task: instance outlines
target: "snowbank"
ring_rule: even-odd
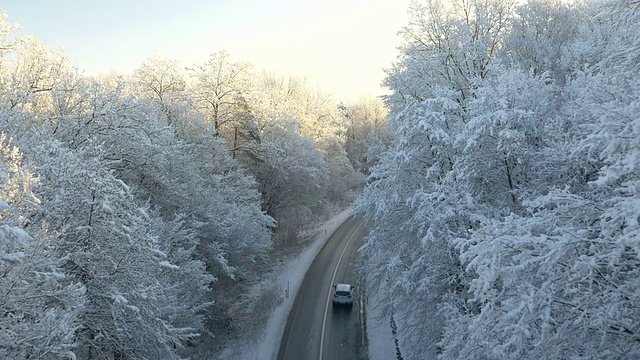
[[[392,360],[397,358],[396,353],[394,340],[389,317],[381,317],[382,312],[379,305],[379,296],[377,291],[367,291],[366,310],[367,318],[366,316],[367,328],[368,348],[369,360]]]

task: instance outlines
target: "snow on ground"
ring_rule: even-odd
[[[258,348],[257,355],[262,354],[267,355],[263,359],[276,359],[278,354],[279,347],[289,313],[293,304],[295,297],[306,272],[316,255],[332,234],[343,222],[347,220],[350,214],[350,208],[335,216],[318,229],[314,239],[309,247],[297,258],[289,264],[287,271],[281,274],[279,281],[288,283],[289,296],[273,313],[267,324],[266,336]],[[255,356],[251,359],[258,359]]]
[[[265,301],[258,296],[267,289],[277,289],[277,299],[272,307],[267,306],[266,311],[272,311],[263,329],[256,329],[255,334],[247,334],[247,337],[236,344],[231,344],[222,355],[221,360],[265,360],[276,359],[284,329],[297,292],[309,266],[321,248],[342,223],[350,217],[350,208],[333,217],[315,230],[312,234],[313,239],[309,242],[309,246],[297,256],[284,262],[267,277],[253,287],[256,301]],[[379,312],[376,305],[377,296],[369,294],[367,301],[367,330],[370,360],[387,360],[394,359],[395,349],[389,323],[379,319]],[[288,288],[289,296],[285,296]]]
[[[254,287],[258,294],[266,287],[277,287],[280,291],[278,304],[273,309],[265,327],[260,334],[258,330],[253,339],[229,347],[221,359],[228,360],[265,360],[277,358],[280,343],[286,324],[287,319],[298,289],[308,268],[318,252],[332,234],[350,215],[350,208],[333,217],[315,230],[312,235],[313,239],[309,242],[309,246],[297,256],[283,263],[266,278]],[[290,295],[286,296],[287,287]]]
[[[397,358],[396,353],[394,339],[391,328],[389,317],[381,317],[381,310],[379,305],[379,293],[375,291],[367,291],[366,310],[367,318],[366,316],[367,328],[368,348],[369,360],[392,360]]]

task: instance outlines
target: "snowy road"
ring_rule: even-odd
[[[349,219],[334,232],[312,263],[301,285],[290,313],[277,359],[359,359],[364,335],[361,304],[358,300],[351,311],[344,308],[332,309],[330,294],[333,284],[343,282],[359,285],[354,271],[358,255],[357,250],[362,244],[366,231],[361,220]]]

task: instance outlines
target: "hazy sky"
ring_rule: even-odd
[[[400,41],[396,33],[408,22],[407,9],[411,0],[167,0],[2,0],[0,10],[9,13],[8,21],[22,25],[19,35],[34,35],[51,48],[64,47],[74,63],[81,69],[92,74],[114,69],[121,72],[130,72],[151,56],[165,56],[187,65],[206,63],[210,54],[224,49],[228,50],[234,60],[251,62],[257,69],[274,70],[282,74],[303,75],[340,100],[354,99],[367,94],[378,95],[384,91],[380,86],[386,68],[395,60]]]

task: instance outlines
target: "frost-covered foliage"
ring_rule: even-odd
[[[321,155],[311,140],[277,127],[273,127],[261,143],[253,145],[251,151],[242,156],[242,161],[248,164],[249,171],[253,173],[259,185],[258,189],[262,195],[263,209],[279,221],[277,231],[278,242],[286,242],[296,238],[297,227],[311,220],[316,209],[320,207],[324,198],[323,186],[326,182],[326,165]]]
[[[160,217],[148,213],[151,223],[151,234],[158,245],[157,249],[154,249],[160,268],[153,266],[158,273],[159,282],[162,286],[161,293],[158,299],[158,315],[164,323],[169,324],[179,330],[180,340],[189,340],[199,335],[200,332],[206,329],[206,311],[214,304],[207,300],[211,290],[211,285],[215,280],[214,276],[207,272],[205,262],[196,255],[199,242],[196,233],[185,224],[184,216],[179,216],[170,221],[165,221]]]
[[[14,36],[6,15],[0,15],[0,118],[1,148],[0,232],[0,358],[173,359],[189,353],[185,346],[197,344],[200,335],[208,352],[239,332],[230,305],[266,268],[274,234],[293,241],[278,243],[283,246],[297,245],[297,236],[308,223],[349,202],[365,181],[349,161],[345,146],[344,117],[330,96],[302,80],[291,78],[288,85],[252,73],[250,64],[232,61],[228,52],[214,53],[207,63],[186,68],[172,60],[156,57],[147,60],[129,76],[112,73],[89,77],[74,67],[63,51],[51,51],[36,38]]]
[[[50,224],[61,224],[57,230],[65,235],[56,243],[56,253],[62,259],[64,271],[86,287],[85,311],[80,316],[81,329],[76,333],[77,351],[81,357],[104,356],[108,354],[130,354],[140,359],[173,358],[173,345],[180,343],[183,332],[189,331],[164,320],[160,315],[159,303],[163,301],[165,296],[164,287],[170,287],[174,284],[160,282],[159,273],[165,269],[166,256],[159,249],[159,239],[151,237],[148,210],[136,202],[129,186],[115,177],[99,157],[85,151],[71,151],[55,141],[32,147],[30,154],[35,162],[40,164],[39,172],[43,185],[39,193],[43,203],[42,218]]]
[[[343,207],[352,202],[356,191],[361,189],[364,181],[362,175],[355,170],[349,161],[345,151],[343,118],[338,108],[329,95],[312,86],[305,81],[294,76],[283,77],[267,73],[253,74],[251,90],[247,96],[248,116],[229,141],[233,144],[233,156],[244,165],[257,181],[262,197],[263,209],[277,221],[274,242],[278,245],[288,245],[295,241],[298,232],[313,220],[338,207]]]
[[[260,194],[255,181],[232,157],[226,144],[216,136],[184,95],[179,72],[171,73],[176,84],[165,87],[153,82],[154,70],[172,72],[171,63],[152,62],[131,81],[119,76],[86,77],[72,67],[62,52],[52,52],[33,38],[15,38],[11,33],[12,26],[3,15],[0,19],[0,167],[1,171],[0,204],[0,358],[167,359],[178,358],[182,347],[204,333],[217,335],[217,323],[229,320],[208,315],[217,304],[236,298],[226,285],[255,271],[255,260],[269,250],[273,220],[262,211]],[[220,278],[229,279],[221,286]]]
[[[48,359],[72,357],[75,343],[75,334],[81,325],[79,318],[84,310],[84,300],[85,288],[78,282],[70,281],[61,268],[63,262],[55,256],[56,235],[48,232],[49,226],[33,218],[39,209],[40,201],[33,192],[39,181],[35,174],[35,169],[23,156],[21,152],[3,132],[0,136],[0,295],[0,330],[0,359],[22,359],[31,358]]]
[[[353,167],[365,175],[369,175],[373,166],[377,164],[381,153],[385,150],[391,142],[392,134],[388,126],[388,112],[382,99],[369,96],[370,97],[364,97],[355,102],[340,105],[340,107],[347,122],[345,137],[345,150],[349,160]]]
[[[357,210],[371,221],[373,230],[363,252],[372,261],[371,270],[390,284],[386,306],[398,323],[403,358],[480,359],[623,359],[640,357],[640,312],[639,228],[640,216],[640,116],[640,24],[638,2],[606,2],[595,5],[569,5],[559,2],[530,2],[514,8],[509,2],[453,2],[449,7],[431,1],[413,6],[401,59],[389,72],[387,83],[394,92],[387,100],[392,105],[391,124],[397,138],[372,172],[371,182],[358,203]]]

